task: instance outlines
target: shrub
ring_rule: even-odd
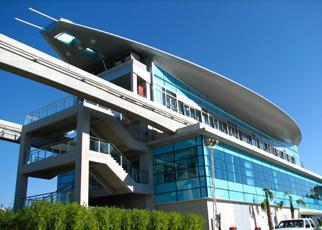
[[[203,229],[204,220],[203,219],[200,215],[190,214],[188,214],[184,216],[184,222],[183,220],[184,225],[184,229],[194,230],[197,229]]]
[[[0,229],[7,230],[14,230],[18,229],[16,222],[16,218],[17,214],[14,212],[10,210],[6,211],[2,210],[0,210]]]
[[[183,215],[175,212],[152,211],[135,209],[105,208],[101,207],[87,208],[74,203],[65,205],[42,202],[34,202],[31,206],[15,212],[10,210],[6,211],[0,210],[0,230],[16,230],[20,229],[31,230],[47,230],[51,229],[58,230],[119,230],[164,230],[203,229],[203,219],[200,215],[192,214]]]

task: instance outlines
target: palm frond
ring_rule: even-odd
[[[266,196],[271,200],[275,199],[274,198],[274,194],[271,190],[267,188],[263,188],[263,190]]]
[[[281,201],[277,203],[278,208],[280,209],[284,206],[284,202],[282,201]]]
[[[267,206],[266,197],[260,205],[262,210],[266,211],[267,210]]]
[[[306,205],[305,201],[304,201],[301,199],[297,199],[296,202],[298,205],[305,206]]]

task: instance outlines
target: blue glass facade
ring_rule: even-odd
[[[215,159],[216,197],[220,199],[257,203],[261,203],[264,198],[263,188],[268,188],[275,193],[275,203],[282,201],[287,205],[290,204],[287,197],[284,192],[291,194],[294,200],[301,199],[306,203],[305,208],[312,209],[322,210],[322,184],[297,174],[244,152],[223,144],[219,144],[215,149]],[[208,147],[204,145],[204,151],[206,170],[208,194],[212,195],[212,188],[210,156],[212,150]],[[296,201],[293,206],[297,207]]]
[[[300,165],[297,146],[281,142],[274,139],[228,113],[227,113],[212,103],[196,91],[192,89],[156,65],[153,65],[153,71],[154,83],[153,87],[154,91],[154,101],[166,106],[170,109],[190,117],[228,134],[277,156],[296,164]],[[187,101],[193,102],[188,104]]]
[[[212,190],[211,165],[210,154],[214,151],[215,155],[214,161],[215,163],[216,198],[226,200],[255,203],[261,203],[264,198],[263,188],[268,188],[275,193],[275,203],[283,201],[286,206],[289,205],[287,196],[285,196],[285,192],[292,194],[293,200],[302,199],[306,203],[305,208],[311,209],[322,210],[322,184],[265,161],[247,153],[223,144],[216,146],[214,150],[209,147],[203,144],[203,137],[199,136],[191,139],[174,143],[154,149],[154,167],[156,203],[168,202],[182,200],[187,200],[205,197],[211,197],[213,193]],[[195,159],[193,164],[182,163],[180,159],[186,159],[187,155]],[[190,196],[182,196],[180,191],[185,191]],[[192,168],[196,171],[191,174],[189,170]],[[296,201],[293,206],[297,207]],[[182,175],[187,175],[187,177],[182,177]],[[184,179],[184,183],[180,182]]]
[[[197,137],[188,140],[172,143],[165,146],[154,148],[154,173],[155,195],[155,202],[157,203],[170,202],[182,200],[187,200],[207,197],[207,192],[205,170],[203,150],[202,139],[201,137]]]

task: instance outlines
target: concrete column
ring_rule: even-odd
[[[134,73],[132,73],[131,76],[131,91],[135,93],[136,95],[137,93],[137,75]]]
[[[85,110],[83,106],[79,106],[77,117],[77,150],[79,154],[75,161],[75,201],[84,206],[88,206],[89,192],[89,162],[88,158],[90,131],[90,117],[89,112]]]
[[[146,171],[148,172],[148,176],[149,190],[153,192],[152,193],[151,195],[146,195],[145,198],[145,208],[151,210],[155,209],[154,208],[154,196],[153,187],[154,189],[153,182],[153,160],[152,153],[148,152],[150,153],[140,153],[140,170]]]
[[[146,98],[150,100],[151,98],[151,89],[149,88],[151,88],[150,84],[146,82]]]
[[[28,181],[28,176],[21,173],[23,167],[25,163],[25,160],[26,152],[29,152],[31,147],[31,135],[27,133],[25,133],[23,129],[22,132],[20,139],[20,145],[19,154],[18,165],[16,183],[15,193],[14,204],[14,209],[16,210],[21,208],[24,206],[24,202],[27,195]]]

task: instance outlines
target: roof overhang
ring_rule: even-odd
[[[222,109],[276,139],[286,143],[298,145],[301,140],[301,132],[298,126],[290,116],[280,108],[265,98],[251,90],[219,74],[191,62],[157,49],[138,42],[103,31],[77,24],[64,19],[60,19],[49,26],[46,31],[42,32],[43,36],[56,51],[60,55],[63,60],[73,65],[88,71],[91,66],[101,61],[99,57],[94,58],[84,55],[80,52],[86,47],[96,51],[101,56],[106,57],[126,54],[132,51],[148,59],[152,60],[158,65],[192,88],[200,92],[207,98]],[[77,45],[69,46],[55,39],[55,36],[61,32],[65,32],[77,38]]]

